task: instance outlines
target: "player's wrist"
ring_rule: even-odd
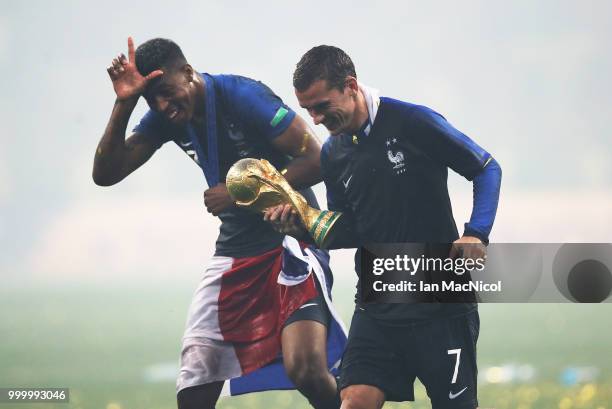
[[[140,93],[130,95],[126,96],[121,96],[117,95],[116,98],[115,104],[134,104],[135,106],[142,94]]]
[[[489,240],[488,235],[485,234],[475,229],[474,229],[466,223],[464,232],[463,237],[473,237],[478,239],[483,243],[481,244],[487,245],[489,244]]]

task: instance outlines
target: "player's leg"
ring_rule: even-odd
[[[329,323],[329,313],[326,308],[324,298],[320,296],[312,300],[309,300],[288,319],[282,332],[281,339],[283,359],[287,374],[300,392],[308,399],[312,406],[318,409],[336,409],[340,406],[340,402],[335,379],[328,370],[327,363],[327,327]]]
[[[342,409],[366,408],[371,409],[381,408],[385,401],[394,401],[398,402],[414,400],[413,385],[415,374],[410,364],[399,354],[398,346],[408,342],[403,337],[403,329],[393,326],[385,326],[358,307],[353,316],[349,332],[347,345],[342,360],[340,370],[339,385],[342,401]]]
[[[179,409],[210,409],[214,408],[222,390],[224,380],[234,378],[242,373],[233,344],[219,339],[218,332],[218,309],[217,305],[220,289],[220,284],[223,274],[233,266],[233,259],[228,257],[214,256],[209,263],[195,292],[189,310],[180,358],[180,368],[177,383],[177,403]]]
[[[415,328],[415,336],[418,340],[417,355],[419,360],[418,365],[418,376],[424,385],[431,400],[433,409],[474,409],[478,407],[477,392],[476,344],[479,331],[479,319],[477,309],[463,316],[452,318],[431,321],[425,325]]]
[[[181,354],[179,375],[177,381],[177,401],[179,409],[213,409],[220,395],[225,379],[230,379],[240,374],[240,366],[235,357],[235,352],[232,344],[203,337],[190,337],[183,339],[183,345]]]
[[[341,398],[342,402],[341,409],[381,409],[385,401],[385,395],[383,391],[377,387],[369,385],[352,385],[345,388],[341,391]]]
[[[223,385],[223,381],[219,382],[215,382],[203,385],[199,385],[182,389],[177,395],[177,401],[178,409],[214,409],[221,392]]]

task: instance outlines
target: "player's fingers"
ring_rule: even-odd
[[[163,71],[159,70],[155,70],[147,75],[145,78],[148,82],[149,81],[162,75],[163,75]]]
[[[282,206],[278,206],[274,208],[270,217],[270,221],[278,223],[279,222],[282,212]]]
[[[483,251],[483,246],[475,243],[473,244],[469,244],[464,247],[464,253],[463,251],[464,258],[469,258],[473,260],[475,260],[479,258],[482,258],[484,254]]]
[[[481,246],[477,245],[475,245],[474,252],[474,258],[484,258],[484,252]]]
[[[203,194],[204,200],[206,201],[210,201],[212,196],[211,197],[212,193],[213,195],[212,188],[208,188],[210,189],[205,190]]]
[[[125,54],[121,53],[118,57],[119,62],[123,65],[127,65],[129,62]]]
[[[280,223],[281,218],[282,216],[283,208],[281,207],[276,207],[275,209],[272,217],[275,222]]]
[[[486,250],[483,245],[476,245],[475,258],[486,259]]]
[[[278,209],[278,206],[274,206],[264,210],[264,220],[268,222],[277,223],[278,223],[278,221],[273,219],[273,218],[275,214]]]
[[[116,61],[118,63],[115,65],[115,69],[120,73],[125,71],[124,66],[124,65],[121,58],[122,54],[120,54],[112,61]]]
[[[286,223],[289,221],[289,217],[291,213],[291,209],[292,209],[290,205],[286,205],[282,208],[281,217],[281,223]]]
[[[273,223],[275,222],[274,217],[275,212],[275,208],[271,208],[267,210],[269,211],[268,212],[267,217],[268,217],[267,221]]]
[[[121,65],[118,60],[117,58],[116,58],[112,60],[112,65],[116,71],[117,70],[121,67]]]
[[[266,209],[265,211],[264,209],[263,220],[267,222],[271,221],[270,220],[271,209]]]
[[[115,67],[109,66],[111,67],[107,67],[107,71],[111,79],[114,80],[116,78],[117,74],[117,73],[114,68]]]
[[[129,62],[135,62],[135,52],[134,43],[132,37],[128,37],[128,52]]]
[[[463,253],[463,257],[464,259],[468,259],[475,260],[477,257],[478,259],[477,253],[472,248],[468,247],[469,248],[464,249]]]

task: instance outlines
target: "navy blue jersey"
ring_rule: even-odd
[[[428,108],[388,98],[381,98],[377,115],[368,134],[353,135],[345,134],[329,137],[323,147],[321,158],[323,177],[327,189],[329,209],[343,212],[357,235],[360,243],[385,243],[404,242],[427,243],[451,243],[459,237],[453,214],[447,187],[448,167],[470,180],[480,173],[490,159],[490,155],[466,136],[450,125],[442,116]],[[426,318],[435,312],[444,313],[455,311],[448,305],[393,305],[363,306],[387,316],[419,318]],[[358,273],[359,253],[356,259]]]
[[[328,208],[348,213],[354,219],[356,230],[365,242],[451,242],[457,239],[458,235],[447,187],[448,167],[471,181],[482,169],[491,156],[466,136],[454,128],[440,115],[428,108],[382,97],[381,103],[370,134],[354,140],[352,135],[346,134],[328,138],[323,147],[321,156],[323,176],[328,194]]]
[[[215,125],[216,155],[208,151],[211,147],[209,134],[211,119],[207,116],[204,129],[195,129],[190,125],[178,126],[171,123],[161,114],[152,110],[146,113],[134,130],[149,137],[157,147],[169,141],[173,141],[199,166],[203,169],[211,186],[224,181],[228,170],[237,160],[248,157],[267,159],[279,170],[285,167],[290,160],[288,156],[274,149],[271,142],[288,128],[295,116],[295,112],[289,107],[263,83],[244,77],[233,75],[214,75],[202,74],[206,83],[207,104],[212,100],[214,107],[213,121]],[[235,206],[218,215],[222,222],[216,245],[216,255],[235,257],[243,257],[255,255],[271,249],[282,242],[282,236],[274,231],[268,223],[264,223],[261,216]],[[301,192],[307,199],[311,206],[317,207],[316,200],[311,190],[307,189]],[[204,166],[210,163],[213,157],[219,162],[213,164],[214,169]],[[207,113],[211,111],[207,105]]]

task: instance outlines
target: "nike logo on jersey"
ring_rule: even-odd
[[[319,304],[315,303],[307,303],[309,304],[305,304],[298,308],[301,309],[311,306],[316,306]]]
[[[449,391],[449,399],[453,400],[463,393],[468,387],[467,386],[455,394],[452,393],[452,391]]]
[[[353,176],[352,174],[346,181],[342,181],[342,182],[344,186],[345,190],[349,188],[348,187]]]

